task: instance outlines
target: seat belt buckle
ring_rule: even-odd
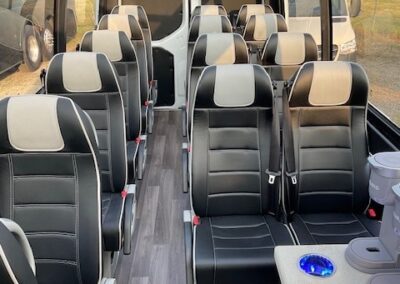
[[[289,173],[287,171],[286,175],[290,178],[293,185],[296,185],[297,183],[297,174],[298,174],[297,172]]]
[[[275,183],[276,177],[281,176],[281,172],[274,172],[267,170],[266,169],[266,173],[268,176],[268,183],[272,185]]]

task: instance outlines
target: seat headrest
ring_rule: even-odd
[[[227,13],[225,8],[221,5],[202,5],[194,8],[194,9],[192,12],[192,18],[196,16],[203,16],[220,15],[227,16]]]
[[[52,94],[83,93],[94,93],[115,92],[119,92],[118,80],[111,64],[106,55],[102,53],[82,52],[71,52],[65,53],[56,54],[49,63],[45,84],[47,93]]]
[[[88,128],[88,119],[80,108],[74,104],[71,99],[62,97],[43,95],[26,95],[6,98],[0,101],[0,153],[37,152],[67,152],[90,153],[96,142],[90,139],[95,135],[92,128]]]
[[[344,106],[359,106],[366,107],[368,101],[369,87],[369,82],[366,74],[363,68],[358,64],[350,62],[336,62],[325,61],[321,62],[308,62],[301,67],[294,81],[289,97],[290,107],[321,107]]]
[[[150,27],[149,24],[148,18],[145,10],[143,6],[137,5],[121,5],[119,6],[115,6],[112,10],[111,14],[130,15],[134,16],[135,18],[143,29],[147,29]]]
[[[130,40],[144,40],[143,32],[138,22],[133,15],[129,15],[111,14],[109,15],[104,15],[101,19],[98,25],[98,30],[102,30],[121,31],[125,32],[125,33]]]
[[[272,83],[269,76],[261,66],[249,64],[237,64],[235,65],[220,65],[207,67],[203,72],[198,82],[195,94],[195,108],[231,108],[254,107],[272,107],[273,97]]]
[[[249,63],[249,57],[246,43],[241,35],[234,33],[214,33],[210,34],[204,34],[199,37],[194,47],[192,63],[192,67],[201,67],[213,65]]]
[[[306,62],[318,60],[318,49],[314,39],[310,34],[306,33],[286,32],[281,33],[275,33],[270,36],[264,48],[262,56],[262,65],[278,65],[283,66],[300,65]]]
[[[189,34],[189,42],[195,42],[200,35],[208,33],[232,33],[232,27],[230,22],[227,16],[221,16],[218,15],[214,16],[195,16],[192,20],[190,25]]]
[[[278,14],[265,14],[261,15],[252,15],[246,25],[243,36],[246,41],[266,41],[271,34],[278,32],[287,32],[287,27],[286,22],[282,15]]]
[[[107,55],[108,59],[113,62],[136,62],[136,53],[131,41],[128,38],[124,32],[120,31],[100,30],[86,32],[82,40],[80,46],[80,51],[93,52],[103,53]]]
[[[245,26],[251,16],[256,15],[263,15],[269,13],[274,13],[274,12],[271,6],[262,4],[244,4],[246,5],[242,5],[239,11],[238,16],[237,22],[237,26],[242,27],[240,26]]]

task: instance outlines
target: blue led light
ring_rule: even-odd
[[[328,259],[322,256],[313,254],[309,254],[302,257],[299,262],[300,268],[306,273],[310,275],[321,277],[329,277],[334,273],[335,269],[334,264]]]

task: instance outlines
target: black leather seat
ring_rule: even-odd
[[[136,57],[136,53],[133,45],[124,32],[102,30],[100,31],[91,31],[86,33],[83,38],[80,45],[80,50],[88,52],[98,52],[106,54],[117,72],[120,87],[123,97],[125,112],[126,131],[128,159],[128,171],[129,183],[135,183],[135,178],[142,179],[144,167],[145,140],[141,139],[142,126],[141,111],[140,84],[140,73]]]
[[[140,73],[140,85],[142,109],[142,134],[145,135],[152,132],[153,117],[152,108],[149,108],[151,93],[148,74],[147,51],[144,35],[138,22],[134,16],[130,15],[119,15],[114,14],[110,15],[104,15],[101,19],[98,25],[98,30],[124,31],[132,42],[135,48],[137,61],[138,61]]]
[[[212,15],[207,16],[197,16],[193,17],[191,23],[190,22],[188,45],[188,57],[187,55],[188,71],[190,68],[194,46],[199,36],[203,34],[212,33],[232,33],[232,28],[231,24],[229,20],[226,16]]]
[[[243,31],[245,27],[251,16],[256,15],[263,15],[269,13],[274,13],[273,9],[271,6],[262,4],[245,4],[243,5],[242,5],[238,13],[236,24],[236,31],[241,34],[243,34]]]
[[[276,220],[274,216],[278,209],[278,188],[269,184],[267,171],[270,167],[272,142],[275,138],[273,128],[273,92],[270,78],[260,65],[234,65],[212,66],[205,69],[199,81],[196,93],[192,124],[192,198],[193,210],[200,218],[200,223],[194,227],[194,264],[196,283],[275,283],[279,282],[275,266],[273,253],[275,245],[289,245],[293,243],[288,227]]]
[[[127,154],[124,106],[121,92],[115,70],[104,53],[77,52],[75,53],[63,53],[55,55],[49,65],[46,80],[46,89],[47,93],[71,98],[77,104],[89,115],[93,122],[97,133],[99,145],[99,155],[98,159],[101,177],[102,199],[112,201],[103,203],[108,206],[102,208],[104,216],[103,221],[103,233],[105,249],[109,251],[120,251],[122,244],[122,221],[125,200],[121,194],[127,189]]]
[[[246,25],[243,33],[243,37],[247,44],[250,51],[250,62],[256,64],[261,64],[261,55],[264,48],[266,42],[269,38],[271,34],[279,32],[287,32],[287,27],[286,22],[283,16],[279,14],[274,14],[270,14],[256,15],[251,16],[248,21]]]
[[[34,95],[8,98],[0,100],[0,216],[15,221],[24,231],[30,243],[20,247],[10,235],[7,241],[4,226],[0,226],[0,243],[6,247],[5,258],[10,260],[9,272],[14,272],[19,283],[35,283],[31,276],[36,277],[38,283],[46,284],[99,283],[102,279],[102,252],[100,194],[100,174],[96,161],[98,156],[95,133],[90,120],[83,111],[69,99],[52,96]],[[8,282],[4,274],[4,269],[0,268],[1,283],[18,283],[14,281]],[[34,263],[30,253],[24,255],[20,251],[30,252],[29,244],[33,250]],[[20,228],[12,222],[8,222],[15,229]],[[19,237],[23,233],[20,229]]]
[[[218,16],[216,15],[223,16],[227,16],[227,12],[223,5],[202,5],[200,6],[196,6],[193,10],[191,14],[191,20],[196,16]]]
[[[304,63],[318,60],[318,49],[315,41],[311,34],[306,33],[288,32],[280,32],[271,34],[265,45],[261,58],[261,63],[274,81],[286,81],[292,78]]]
[[[110,14],[130,15],[134,16],[138,22],[142,30],[146,47],[148,74],[149,83],[152,89],[151,95],[151,99],[155,105],[157,101],[157,84],[154,78],[153,50],[152,47],[152,37],[151,30],[147,14],[143,6],[137,5],[121,5],[119,6],[115,6]]]
[[[366,116],[369,87],[368,79],[363,68],[354,63],[342,62],[311,62],[305,64],[300,70],[295,80],[289,96],[290,114],[286,116],[285,126],[292,131],[285,137],[293,136],[293,147],[286,146],[284,155],[295,159],[287,159],[289,175],[293,170],[289,168],[291,163],[295,165],[292,176],[297,177],[297,185],[287,180],[290,204],[286,204],[287,210],[293,219],[290,225],[300,244],[316,244],[347,243],[354,238],[376,236],[379,232],[379,223],[375,220],[368,219],[365,214],[370,202],[368,190],[370,170],[367,159],[369,155],[366,128]],[[292,145],[290,138],[286,140],[287,145]]]
[[[199,37],[194,48],[188,81],[187,106],[187,125],[188,133],[190,136],[191,114],[194,103],[193,102],[194,95],[200,75],[201,75],[203,70],[208,66],[215,65],[238,64],[244,64],[249,62],[249,58],[247,46],[241,35],[233,33],[213,33],[211,34],[204,34]]]

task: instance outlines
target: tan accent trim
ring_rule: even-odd
[[[285,33],[278,33],[278,37],[277,48],[275,56],[275,63],[282,66],[289,65],[298,65],[302,64],[305,60],[305,38],[303,33],[289,33],[283,32]]]
[[[352,84],[352,72],[351,65],[346,62],[314,62],[314,71],[309,96],[309,103],[314,106],[337,106],[345,104],[350,99]]]
[[[246,23],[252,15],[263,15],[267,12],[266,11],[264,4],[247,4],[246,7],[247,7],[246,16]]]
[[[214,92],[214,103],[220,107],[245,107],[253,104],[255,99],[255,78],[253,65],[243,64],[239,64],[237,65],[222,65],[216,67],[216,74]]]
[[[108,30],[115,31],[123,31],[128,37],[130,40],[132,37],[132,33],[129,21],[129,15],[111,14],[107,16],[108,20]]]
[[[120,5],[118,9],[118,14],[123,15],[130,15],[134,16],[139,22],[139,14],[138,10],[139,10],[137,5]]]
[[[121,61],[123,57],[121,45],[120,43],[119,32],[115,31],[105,30],[92,31],[92,52],[98,52],[106,54],[110,61],[115,62]]]
[[[234,64],[236,58],[234,40],[234,35],[229,33],[219,33],[217,34],[207,34],[207,39],[206,56],[205,60],[207,65]]]
[[[54,152],[61,151],[64,147],[64,142],[59,125],[57,110],[57,104],[58,98],[53,96],[31,96],[10,97],[7,108],[7,126],[9,141],[12,147],[17,150],[25,152]]]
[[[202,5],[200,11],[200,15],[205,16],[215,15],[219,15],[219,6],[217,5]]]
[[[199,31],[199,36],[203,34],[210,33],[222,33],[222,17],[220,16],[202,16],[201,18],[200,16]]]
[[[96,92],[102,89],[102,84],[97,64],[97,53],[85,52],[77,52],[75,53],[66,53],[63,55],[62,70],[62,76],[64,88],[68,91],[72,93],[77,92]]]
[[[277,16],[274,14],[267,14],[263,15],[255,15],[255,27],[253,35],[253,38],[258,41],[262,41],[267,40],[272,33],[276,33],[278,31],[277,20]]]

